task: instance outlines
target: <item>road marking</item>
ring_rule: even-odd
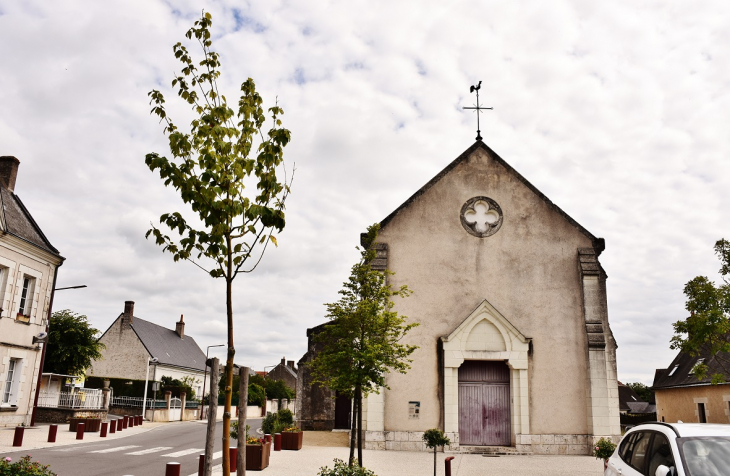
[[[171,447],[154,447],[156,448],[151,448],[134,452],[128,453],[125,454],[129,455],[143,455],[168,450],[173,448]]]
[[[218,451],[218,452],[213,453],[212,458],[214,460],[222,457],[222,451]]]
[[[90,448],[97,447],[96,445],[84,445],[82,446],[71,446],[66,448],[54,449],[53,449],[49,451],[58,452],[65,452],[74,451],[80,449]]]
[[[222,470],[222,464],[217,464],[219,465],[213,466],[211,469],[213,470],[210,472],[215,472],[221,470]],[[199,474],[200,473],[196,472],[189,475],[190,476],[199,476]]]
[[[201,448],[192,448],[190,449],[184,450],[172,453],[162,455],[160,456],[171,457],[179,457],[189,455],[189,454],[202,452],[205,450]]]
[[[126,450],[141,447],[138,445],[131,445],[129,446],[124,446],[112,448],[102,450],[92,451],[88,453],[108,453]]]

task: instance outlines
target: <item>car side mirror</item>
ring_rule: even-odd
[[[670,468],[664,465],[659,465],[656,470],[655,472],[655,476],[666,476],[670,474]]]

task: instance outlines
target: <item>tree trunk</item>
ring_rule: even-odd
[[[355,449],[357,426],[357,411],[356,394],[353,399],[353,404],[351,424],[350,450],[348,462],[348,466],[352,467],[355,457]]]
[[[357,433],[358,441],[358,463],[361,468],[363,464],[362,449],[362,390],[360,386],[358,386],[356,392],[357,390],[358,414],[358,429]]]
[[[214,445],[214,437],[216,422],[218,394],[218,383],[220,379],[219,366],[219,362],[218,358],[213,358],[211,365],[211,373],[208,410],[208,416],[204,462],[204,476],[211,476],[212,472],[212,468]]]
[[[246,430],[247,408],[248,391],[249,367],[241,367],[239,370],[240,381],[239,392],[238,430],[237,451],[237,476],[245,476],[246,452],[245,446],[246,444]]]
[[[223,459],[223,476],[230,476],[230,427],[232,398],[233,368],[235,350],[233,339],[232,287],[232,276],[233,271],[232,264],[231,239],[229,234],[226,239],[228,250],[226,288],[227,321],[228,335],[228,345],[227,358],[225,370],[226,376],[224,393],[225,395],[223,421],[223,439],[222,443]]]

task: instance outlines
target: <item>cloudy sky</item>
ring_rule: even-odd
[[[684,317],[683,284],[698,274],[718,279],[713,242],[730,234],[730,139],[730,62],[722,59],[730,47],[728,2],[596,1],[300,1],[82,1],[0,0],[0,155],[15,155],[21,162],[16,190],[53,244],[68,258],[59,272],[59,287],[87,283],[88,289],[57,292],[54,308],[86,313],[96,328],[103,330],[121,313],[124,300],[136,300],[136,316],[171,327],[181,314],[201,347],[225,342],[225,283],[210,279],[192,265],[175,263],[143,235],[163,212],[183,209],[178,198],[143,164],[146,152],[167,153],[162,127],[149,113],[147,93],[154,88],[162,90],[179,125],[189,121],[188,109],[176,101],[169,83],[179,69],[171,50],[204,9],[214,15],[214,46],[223,64],[222,88],[233,98],[241,81],[252,76],[268,106],[278,97],[293,137],[285,157],[298,168],[287,210],[288,225],[255,273],[238,278],[235,287],[236,360],[260,370],[284,357],[298,360],[306,349],[305,329],[323,321],[323,303],[333,301],[354,260],[360,231],[383,218],[474,142],[475,117],[460,108],[474,103],[468,87],[482,79],[481,101],[495,109],[481,116],[484,141],[571,216],[608,245],[600,260],[608,273],[609,315],[618,346],[619,379],[651,383],[655,368],[668,366],[674,354],[668,347],[673,322]]]

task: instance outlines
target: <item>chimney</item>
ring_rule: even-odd
[[[287,365],[290,369],[295,370],[294,363],[295,365],[295,361],[293,360],[289,360],[291,361],[287,361]]]
[[[285,357],[282,357],[281,362],[281,364],[279,365],[286,366],[286,361]]]
[[[134,305],[134,301],[125,301],[125,305],[124,312],[122,319],[122,326],[129,326],[133,323]]]
[[[14,191],[19,163],[18,159],[12,156],[0,156],[0,185],[12,192]]]
[[[184,338],[184,327],[185,325],[183,321],[183,316],[181,313],[180,321],[176,323],[176,325],[175,332],[181,337],[179,338]]]

